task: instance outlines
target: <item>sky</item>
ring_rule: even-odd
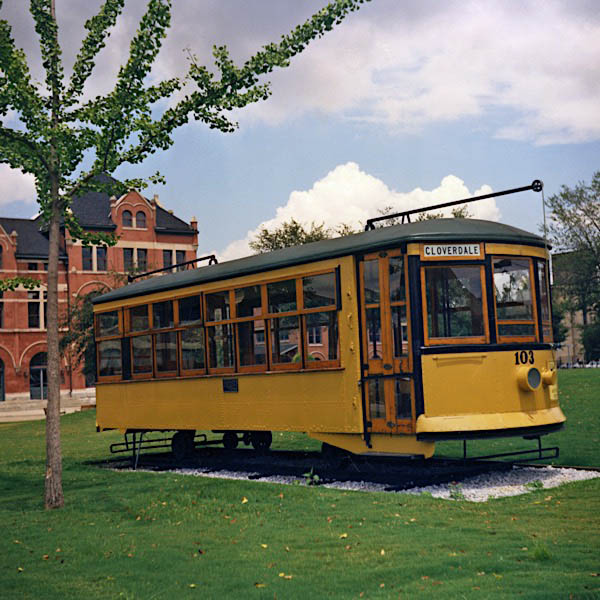
[[[188,222],[195,215],[199,226],[199,255],[216,252],[222,261],[251,253],[248,244],[262,227],[273,228],[292,217],[307,225],[313,222],[332,227],[344,222],[356,228],[388,206],[399,211],[530,184],[535,179],[544,180],[546,197],[590,178],[600,167],[600,3],[596,0],[490,0],[486,1],[372,0],[292,60],[290,67],[270,73],[272,97],[232,114],[239,126],[234,133],[222,134],[194,121],[176,132],[174,146],[139,165],[119,167],[116,178],[148,176],[158,170],[166,177],[166,185],[147,188],[146,195],[159,194],[160,203]],[[213,44],[227,45],[235,62],[242,63],[261,47],[293,29],[325,4],[325,0],[176,0],[172,12],[172,26],[150,77],[152,83],[185,71],[190,50],[202,64],[211,65]],[[96,69],[85,90],[87,97],[109,91],[147,3],[130,0],[98,59]],[[541,195],[531,191],[469,205],[473,217],[496,220],[537,233],[543,220]],[[84,24],[100,7],[100,0],[55,0],[67,75],[85,33]],[[32,177],[0,165],[0,216],[30,217],[37,212]],[[26,3],[6,0],[0,10],[0,17],[10,22],[17,45],[26,51],[34,78],[43,79],[39,46]],[[11,113],[1,119],[6,126],[13,125]]]

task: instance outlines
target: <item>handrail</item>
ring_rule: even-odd
[[[138,278],[154,274],[165,271],[171,271],[175,269],[199,262],[199,261],[208,260],[208,265],[218,264],[218,260],[214,254],[201,257],[188,261],[181,263],[176,264],[146,272],[134,275],[128,274],[127,279],[129,283],[133,281]]]
[[[543,188],[543,181],[536,179],[530,185],[492,193],[465,199],[448,202],[412,210],[386,215],[369,219],[366,221],[365,231],[376,229],[374,223],[388,219],[401,217],[404,224],[405,220],[410,223],[410,215],[471,202],[530,190],[537,192],[541,192]]]

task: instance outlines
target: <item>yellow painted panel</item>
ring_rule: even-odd
[[[515,365],[515,351],[497,352],[478,352],[465,354],[427,355],[422,357],[424,401],[424,413],[426,418],[444,416],[511,413],[520,412],[531,413],[535,411],[545,410],[558,406],[558,397],[551,373],[555,366],[552,350],[534,350],[534,363],[530,365]],[[519,385],[518,374],[525,366],[538,368],[542,376],[550,385],[542,382],[535,391],[525,391]]]
[[[349,451],[355,454],[368,455],[399,455],[422,456],[429,459],[433,454],[435,449],[435,443],[418,441],[414,435],[397,435],[391,436],[387,434],[379,434],[375,433],[371,435],[370,442],[371,448],[367,446],[365,441],[361,435],[353,434],[321,433],[311,433],[310,436],[316,439],[329,444]]]
[[[542,248],[531,246],[524,246],[511,244],[507,244],[485,243],[486,254],[505,255],[532,256],[547,259],[548,257],[548,251]]]
[[[559,407],[548,408],[530,412],[509,412],[489,414],[477,414],[450,416],[428,417],[422,414],[417,420],[417,433],[480,431],[541,426],[562,423],[566,418]]]
[[[350,378],[344,370],[340,370],[238,376],[239,391],[235,393],[223,393],[222,377],[210,377],[110,384],[99,385],[97,391],[97,421],[100,428],[139,429],[208,429],[358,432],[362,430],[360,391],[356,378]]]

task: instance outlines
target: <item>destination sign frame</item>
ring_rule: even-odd
[[[421,244],[421,260],[483,260],[485,255],[482,243],[464,242],[457,242],[445,244]]]

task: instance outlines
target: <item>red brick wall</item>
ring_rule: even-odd
[[[107,249],[107,271],[84,271],[82,263],[82,245],[72,241],[67,234],[66,247],[68,259],[68,275],[65,264],[61,264],[59,276],[59,308],[65,315],[68,299],[74,301],[77,296],[86,294],[96,289],[111,289],[119,284],[118,272],[123,274],[123,247],[142,247],[147,249],[149,269],[163,267],[163,249],[185,250],[185,260],[196,258],[197,232],[189,235],[160,234],[155,232],[156,207],[135,192],[131,192],[118,200],[111,203],[111,216],[117,227],[115,233],[119,238],[117,246]],[[0,358],[3,362],[4,376],[4,395],[9,398],[14,395],[28,395],[30,390],[29,367],[31,360],[36,353],[46,351],[46,329],[30,329],[28,325],[28,294],[26,289],[13,292],[5,292],[1,301],[3,305],[3,320],[0,332]],[[29,261],[38,263],[39,271],[28,271],[28,262],[16,261],[14,237],[0,228],[0,244],[2,248],[2,266],[0,277],[4,278],[18,275],[28,275],[42,281],[42,287],[37,290],[43,293],[47,279],[41,259]],[[61,365],[61,390],[85,388],[85,379],[80,368],[75,368],[70,378],[67,356],[62,358]],[[143,211],[146,216],[146,228],[126,228],[122,226],[122,212],[127,209],[132,212],[135,220],[136,212]]]

